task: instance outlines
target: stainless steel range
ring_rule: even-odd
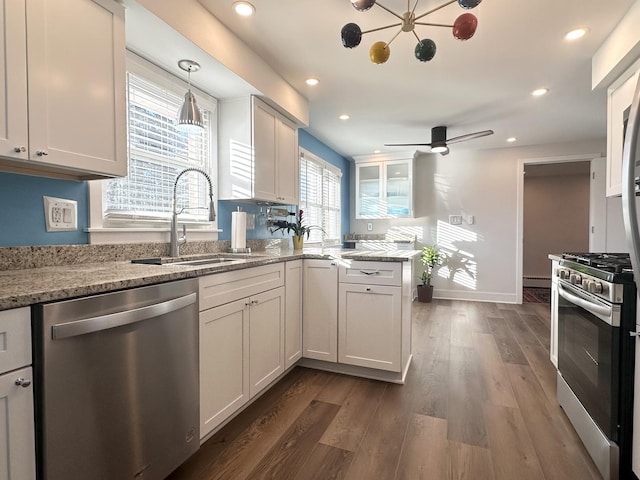
[[[556,272],[558,283],[558,400],[590,454],[605,480],[630,477],[631,471],[631,446],[633,419],[633,383],[635,352],[635,344],[630,335],[635,329],[636,290],[628,254],[580,253],[565,253]]]

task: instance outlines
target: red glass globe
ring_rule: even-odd
[[[478,22],[476,17],[470,13],[466,13],[461,15],[455,20],[454,25],[452,31],[454,37],[460,40],[468,40],[475,34],[477,27]]]

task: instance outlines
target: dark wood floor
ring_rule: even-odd
[[[555,371],[549,360],[549,304],[511,305],[440,300],[429,304],[414,303],[414,358],[404,386],[316,371],[298,367],[201,447],[197,453],[170,476],[170,480],[259,479],[345,479],[350,480],[435,479],[523,480],[534,479],[590,480],[600,477],[556,400]]]

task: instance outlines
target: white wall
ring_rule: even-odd
[[[517,302],[516,282],[517,186],[518,159],[543,158],[604,152],[606,144],[605,139],[577,143],[477,151],[452,148],[448,156],[421,154],[416,159],[414,182],[416,205],[416,219],[373,220],[374,233],[384,233],[389,228],[405,228],[420,233],[425,243],[438,243],[454,252],[449,276],[439,276],[434,281],[436,297],[445,298],[507,302]],[[448,226],[449,214],[474,215],[475,223],[471,225],[464,221],[462,226]],[[366,220],[355,220],[352,214],[351,225],[355,233],[366,233]],[[448,273],[446,268],[439,271],[441,275]]]

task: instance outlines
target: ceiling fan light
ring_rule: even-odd
[[[431,147],[431,152],[434,153],[444,153],[449,151],[448,147],[445,145],[435,145]]]
[[[362,38],[362,33],[361,29],[358,24],[353,23],[349,23],[344,25],[341,31],[341,37],[342,43],[345,48],[353,48],[357,47],[360,43]]]
[[[426,62],[431,60],[434,58],[436,51],[436,45],[434,41],[430,39],[423,39],[416,45],[414,53],[416,58],[417,59],[422,62]]]
[[[478,23],[477,19],[473,14],[469,13],[464,13],[457,18],[454,23],[452,30],[453,35],[456,39],[463,40],[467,40],[471,38],[475,34],[477,27]]]

